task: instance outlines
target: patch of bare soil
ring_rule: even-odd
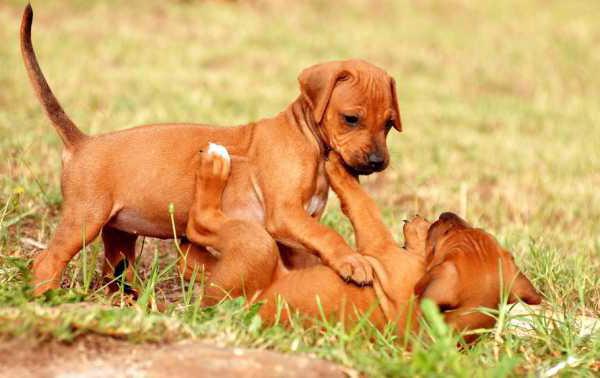
[[[115,339],[97,336],[85,336],[71,344],[52,342],[37,344],[21,340],[14,340],[0,343],[0,377],[17,377],[21,378],[38,377],[76,378],[135,377],[308,377],[343,377],[354,374],[346,369],[332,363],[301,355],[286,355],[270,351],[235,348],[224,348],[199,341],[188,341],[172,344],[133,344]]]

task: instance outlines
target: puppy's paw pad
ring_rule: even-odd
[[[337,260],[332,266],[345,281],[354,283],[360,286],[371,285],[373,280],[373,271],[371,266],[363,256],[354,253],[345,256]]]

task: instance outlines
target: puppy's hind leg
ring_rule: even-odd
[[[250,300],[259,291],[267,288],[280,272],[279,253],[275,240],[271,237],[263,226],[256,222],[234,219],[226,221],[218,233],[219,241],[215,247],[221,255],[211,272],[209,281],[206,289],[204,304],[214,304],[223,298],[245,296]]]
[[[63,271],[70,260],[82,249],[83,245],[91,243],[98,235],[102,227],[108,218],[110,211],[110,206],[98,206],[91,210],[87,207],[85,202],[79,202],[75,203],[65,200],[63,209],[62,218],[51,241],[47,250],[43,251],[35,257],[32,268],[34,291],[34,295],[40,295],[51,289],[59,287]]]
[[[137,235],[131,234],[111,227],[105,226],[102,230],[102,238],[104,246],[105,256],[103,268],[103,278],[106,284],[110,282],[108,289],[115,292],[119,287],[121,280],[125,281],[123,287],[125,293],[130,294],[136,294],[131,285],[134,278],[135,250]]]
[[[186,227],[186,235],[188,239],[196,244],[204,246],[212,246],[217,241],[216,237],[219,229],[221,229],[226,219],[222,211],[222,195],[227,183],[231,168],[229,155],[223,156],[219,154],[211,152],[203,152],[200,161],[196,176],[196,189],[193,203],[190,209],[188,217],[188,223]]]

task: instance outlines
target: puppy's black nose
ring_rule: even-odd
[[[385,161],[385,159],[384,155],[378,152],[371,152],[373,153],[369,153],[367,157],[367,161],[369,165],[369,167],[375,171],[378,171],[382,169],[384,165]]]

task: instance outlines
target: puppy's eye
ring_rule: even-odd
[[[352,126],[357,126],[359,122],[359,118],[358,116],[350,115],[343,115],[344,122],[349,125]]]
[[[386,121],[385,128],[388,130],[392,128],[393,126],[394,128],[394,120],[392,119],[390,119]]]

